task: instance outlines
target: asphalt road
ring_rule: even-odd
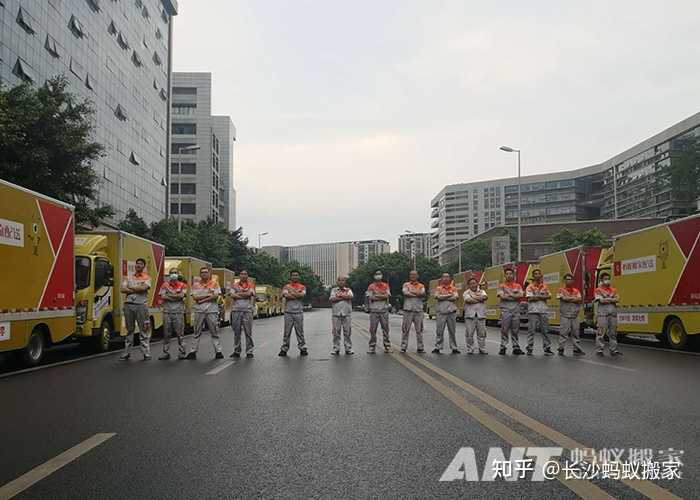
[[[255,321],[256,358],[231,361],[232,337],[229,328],[224,331],[225,360],[214,360],[210,341],[204,337],[197,361],[141,362],[138,354],[125,364],[110,355],[0,378],[2,409],[0,472],[0,498],[8,495],[8,484],[24,489],[15,498],[86,498],[381,497],[400,498],[459,497],[486,498],[629,498],[698,497],[700,493],[700,458],[697,453],[700,397],[696,382],[700,358],[694,353],[678,353],[636,346],[623,346],[624,358],[594,358],[590,341],[583,344],[589,355],[583,358],[542,356],[538,338],[534,357],[497,356],[498,332],[489,328],[488,356],[416,354],[413,335],[408,353],[366,355],[367,314],[353,313],[355,356],[330,356],[329,310],[308,312],[305,319],[310,356],[299,358],[294,339],[288,358],[278,358],[282,318]],[[480,477],[490,447],[501,447],[508,457],[513,446],[560,446],[568,449],[580,446],[597,448],[683,450],[682,479],[649,482],[593,481],[438,481],[461,447],[473,447]],[[399,344],[401,316],[392,316],[392,342]],[[433,345],[435,322],[426,318],[426,349]],[[463,325],[458,324],[458,343],[464,348]]]

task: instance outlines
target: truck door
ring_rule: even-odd
[[[113,299],[112,295],[113,291],[113,266],[109,260],[98,256],[95,260],[94,285],[93,316],[94,326],[98,328],[106,314],[112,311]]]

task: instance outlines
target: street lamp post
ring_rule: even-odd
[[[261,232],[263,233],[258,233],[258,250],[262,249],[261,248],[261,243],[262,237],[267,235],[270,233],[266,232]]]
[[[180,177],[178,184],[178,232],[181,232],[182,222],[181,214],[182,200],[182,194],[181,189],[182,183]],[[183,152],[196,151],[202,148],[200,146],[195,144],[188,146],[178,148],[178,156],[183,154]],[[181,159],[182,158],[178,157],[178,176],[181,176]]]
[[[517,210],[518,214],[517,219],[517,262],[522,261],[522,227],[521,204],[521,150],[506,146],[501,146],[499,149],[505,152],[512,153],[517,153],[517,172],[518,180],[517,184],[518,188],[518,195]]]

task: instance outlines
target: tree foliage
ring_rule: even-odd
[[[462,263],[461,270],[482,270],[491,265],[491,246],[488,240],[473,239],[462,244]],[[455,260],[447,266],[447,270],[453,274],[458,272],[459,260]],[[510,254],[514,256],[518,254],[516,249],[516,254]]]
[[[68,81],[63,75],[49,79],[39,88],[25,82],[10,89],[0,86],[0,178],[76,206],[76,223],[96,225],[103,219],[114,215],[110,206],[96,206],[100,180],[92,167],[92,162],[103,155],[103,146],[91,139],[94,129],[94,108],[90,102],[68,91]]]
[[[401,288],[403,283],[408,280],[408,274],[413,268],[412,258],[398,252],[372,256],[366,264],[358,267],[350,273],[348,282],[353,291],[355,304],[363,303],[367,287],[373,280],[374,270],[379,269],[383,270],[384,280],[389,282],[392,298],[392,303],[398,306],[401,302]],[[427,288],[429,281],[440,276],[444,269],[436,261],[417,256],[416,263],[419,279]]]
[[[596,246],[607,245],[609,242],[609,238],[597,228],[593,228],[585,231],[575,231],[565,228],[552,236],[552,241],[555,252],[568,249],[579,246]]]

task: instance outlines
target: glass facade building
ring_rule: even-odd
[[[148,222],[162,219],[166,214],[166,197],[172,33],[172,22],[178,8],[175,0],[3,0],[0,4],[0,81],[10,87],[24,81],[42,85],[46,79],[56,75],[65,75],[70,84],[69,90],[93,103],[96,112],[94,140],[105,146],[105,156],[94,162],[93,166],[103,181],[99,191],[99,204],[111,204],[120,220],[131,207]]]

